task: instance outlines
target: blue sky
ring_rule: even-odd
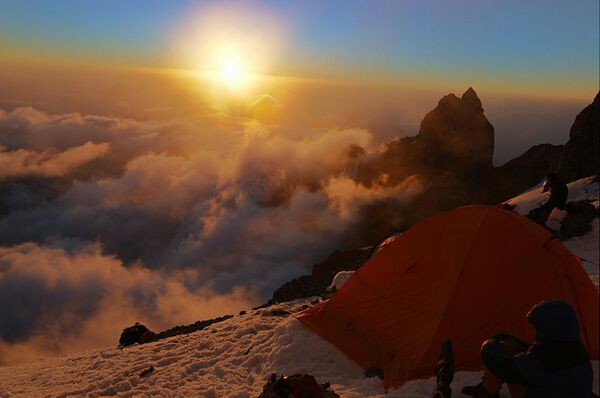
[[[586,85],[598,88],[599,30],[599,4],[598,0],[522,1],[481,1],[469,0],[447,1],[313,1],[292,2],[271,0],[260,2],[237,2],[247,9],[269,10],[287,26],[289,33],[283,56],[286,70],[326,76],[342,73],[366,76],[409,77],[413,74],[424,74],[448,80],[455,75],[473,75],[502,81],[532,81],[542,85],[558,84],[582,89]],[[0,4],[0,43],[34,53],[42,49],[57,56],[92,57],[98,62],[144,66],[170,66],[164,55],[169,51],[170,35],[190,10],[208,2],[150,0],[146,1],[65,1],[3,0]],[[247,18],[257,17],[250,12]]]

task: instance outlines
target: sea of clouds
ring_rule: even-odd
[[[296,128],[264,124],[254,120],[222,116],[209,116],[198,121],[148,121],[77,114],[50,114],[28,107],[0,111],[0,311],[0,364],[20,362],[50,355],[115,344],[121,329],[138,320],[157,330],[237,311],[265,302],[277,286],[295,276],[309,272],[309,267],[343,244],[343,235],[354,226],[362,207],[380,200],[408,201],[424,190],[420,181],[414,177],[396,186],[375,183],[366,188],[352,178],[360,160],[378,152],[371,134],[365,129]]]

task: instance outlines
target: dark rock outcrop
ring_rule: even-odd
[[[567,212],[567,215],[562,224],[561,233],[561,239],[566,240],[589,233],[592,228],[592,223],[594,219],[599,217],[600,215],[599,209],[589,200],[585,200],[581,201],[568,202],[566,208]]]
[[[425,167],[429,174],[438,173],[442,170],[448,170],[463,175],[487,170],[492,167],[492,162],[494,146],[494,128],[485,116],[481,102],[474,89],[470,88],[459,98],[453,94],[447,95],[440,100],[437,107],[426,115],[422,121],[417,138],[419,149],[422,153],[422,162],[421,167]]]
[[[189,325],[185,325],[177,326],[155,334],[143,343],[153,342],[162,339],[178,335],[182,335],[192,333],[203,329],[211,325],[224,321],[233,317],[233,315],[225,315],[223,316],[207,320],[198,321],[194,323]]]
[[[297,374],[289,376],[284,375],[278,378],[277,374],[273,373],[263,388],[263,392],[257,398],[261,398],[300,397],[339,398],[340,396],[331,390],[329,381],[320,385],[316,380],[314,376],[307,374]]]
[[[369,204],[361,209],[356,225],[346,239],[350,247],[369,245],[394,232],[401,231],[424,218],[440,211],[475,202],[480,196],[480,187],[489,183],[489,177],[493,170],[494,128],[486,117],[480,100],[473,89],[469,88],[460,98],[453,94],[446,95],[438,103],[436,107],[424,117],[417,135],[413,137],[407,137],[390,142],[379,156],[368,158],[361,162],[356,173],[355,180],[367,186],[378,184],[389,186],[396,186],[403,183],[410,177],[423,182],[424,191],[409,203],[392,198]],[[496,200],[499,195],[494,195],[488,200]]]
[[[481,203],[496,203],[519,194],[537,184],[547,175],[549,171],[556,170],[558,166],[560,157],[564,147],[563,145],[541,144],[532,147],[524,153],[501,166],[492,170],[489,175],[487,183],[480,187],[478,194],[474,197],[475,201]]]
[[[224,321],[233,317],[232,315],[227,315],[207,320],[199,321],[192,324],[176,326],[159,333],[155,333],[151,331],[144,325],[137,323],[135,325],[125,328],[121,334],[119,342],[121,347],[123,347],[137,343],[140,344],[145,344],[173,336],[187,334],[202,330],[210,325]]]
[[[272,304],[290,301],[295,299],[321,295],[329,285],[336,274],[343,270],[355,270],[368,260],[371,252],[370,248],[347,251],[335,251],[324,261],[313,266],[312,273],[308,275],[301,276],[283,285],[274,292],[272,299],[266,304]]]
[[[599,136],[600,134],[600,91],[596,96],[591,104],[585,108],[578,114],[570,131],[570,137],[561,156],[560,163],[559,176],[565,181],[572,181],[581,178],[599,174],[600,152]]]
[[[468,182],[493,168],[492,162],[494,146],[494,128],[485,116],[481,102],[473,89],[469,88],[460,98],[453,94],[447,95],[441,99],[436,107],[423,118],[417,135],[395,140],[389,143],[381,155],[361,163],[356,178],[362,183],[368,186],[381,180],[382,175],[386,175],[386,183],[391,185],[400,183],[409,175],[417,175],[426,180],[437,178],[442,174],[450,174]]]
[[[147,342],[155,336],[155,333],[150,330],[144,325],[136,322],[135,325],[128,327],[123,330],[119,339],[119,346],[123,347],[138,343],[138,344],[142,344]]]

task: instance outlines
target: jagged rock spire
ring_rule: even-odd
[[[472,107],[479,110],[483,110],[481,101],[480,100],[477,94],[473,88],[469,87],[464,93],[461,98],[463,102]]]
[[[427,148],[422,150],[430,157],[428,162],[434,169],[445,170],[473,170],[493,167],[492,163],[494,144],[494,129],[485,116],[483,112],[482,104],[474,89],[469,87],[460,99],[452,93],[444,96],[439,102],[437,107],[425,116],[421,124],[417,140]]]

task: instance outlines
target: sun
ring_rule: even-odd
[[[177,64],[183,73],[192,76],[197,80],[196,89],[218,99],[225,98],[243,99],[249,101],[265,91],[264,85],[275,80],[279,81],[282,73],[276,69],[280,62],[280,53],[285,48],[284,41],[288,34],[287,23],[269,7],[247,2],[190,2],[194,3],[210,3],[191,7],[183,20],[178,23],[172,34],[172,48],[169,52],[173,58],[173,64]]]
[[[242,89],[247,85],[250,78],[250,73],[247,69],[242,61],[237,57],[232,55],[228,55],[222,58],[220,69],[218,73],[218,79],[230,89],[238,90]]]

